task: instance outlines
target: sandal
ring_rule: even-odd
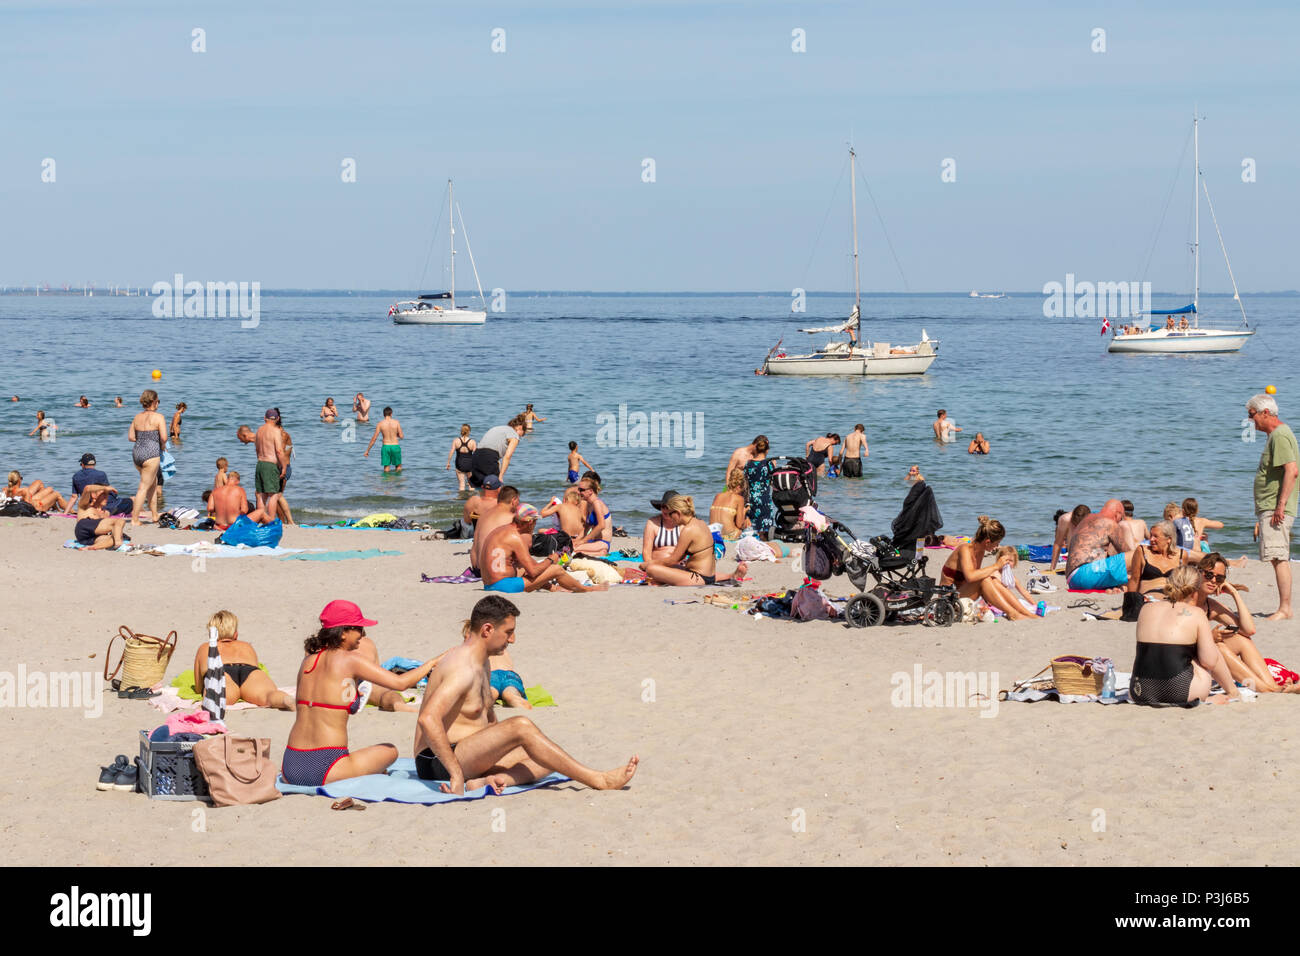
[[[144,700],[159,696],[148,688],[135,686],[130,687],[124,687],[119,691],[117,696],[121,699],[138,700]]]
[[[343,810],[354,809],[363,811],[367,808],[364,803],[358,802],[349,797],[334,802],[331,806],[331,810]]]
[[[1086,608],[1096,612],[1100,610],[1096,600],[1089,598],[1082,598],[1074,601],[1067,606],[1071,609]]]

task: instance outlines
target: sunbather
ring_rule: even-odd
[[[744,471],[737,469],[728,476],[725,490],[716,495],[710,508],[709,522],[722,525],[721,533],[724,540],[737,540],[749,523],[746,515],[744,489]]]
[[[710,585],[742,578],[748,568],[744,561],[738,564],[734,575],[717,576],[713,536],[709,526],[695,516],[694,504],[692,496],[674,495],[664,502],[663,516],[679,533],[671,554],[656,559],[652,553],[640,566],[652,583],[665,585],[686,586]]]
[[[5,497],[26,501],[39,512],[49,512],[56,504],[60,511],[67,511],[69,502],[53,489],[47,486],[40,480],[34,480],[26,487],[22,486],[23,475],[15,470],[8,473],[8,484],[5,490]]]
[[[1003,611],[1010,621],[1033,619],[1035,615],[1028,613],[1018,603],[1015,596],[1004,587],[1000,580],[1001,571],[1011,560],[1005,556],[1000,557],[987,567],[982,567],[983,558],[996,551],[1006,531],[1000,522],[980,515],[978,529],[971,541],[959,545],[948,558],[941,571],[942,583],[957,587],[959,595],[974,600],[982,597],[989,605]]]
[[[1216,552],[1210,552],[1203,557],[1198,566],[1202,576],[1202,583],[1195,597],[1195,605],[1205,611],[1213,627],[1213,635],[1233,679],[1260,692],[1300,692],[1300,683],[1280,685],[1275,681],[1253,639],[1256,633],[1256,626],[1242,593],[1227,580],[1228,566],[1223,556]],[[1222,601],[1230,598],[1234,605],[1231,609]]]
[[[1150,544],[1138,547],[1129,558],[1127,591],[1137,591],[1155,598],[1161,597],[1168,574],[1176,567],[1189,563],[1188,558],[1191,553],[1176,546],[1176,531],[1171,521],[1163,519],[1150,529]]]
[[[367,627],[378,623],[365,618],[356,604],[338,599],[327,604],[320,614],[321,629],[304,643],[306,654],[298,673],[295,705],[297,717],[288,737],[281,773],[286,783],[316,787],[326,782],[385,771],[399,756],[396,746],[386,743],[366,747],[354,753],[348,752],[347,717],[364,706],[363,690],[366,683],[396,690],[411,689],[434,668],[435,660],[429,660],[416,669],[399,676],[382,669],[359,646]]]
[[[502,596],[490,595],[477,602],[463,630],[464,642],[447,653],[426,686],[414,741],[417,773],[421,780],[436,781],[443,792],[460,794],[486,785],[498,790],[508,785],[530,783],[556,771],[595,789],[620,789],[630,783],[640,760],[635,755],[624,765],[601,773],[578,762],[544,734],[529,718],[520,716],[497,722],[494,705],[496,694],[489,680],[488,661],[513,644],[519,608]]]
[[[490,656],[488,660],[490,671],[490,686],[504,706],[523,709],[533,709],[527,698],[522,679],[515,669],[508,650],[504,649],[499,653]]]
[[[290,711],[294,710],[294,704],[289,695],[278,689],[266,671],[260,668],[257,652],[250,643],[239,639],[238,618],[233,612],[222,610],[212,615],[208,623],[208,628],[216,628],[218,636],[218,648],[225,677],[227,707],[243,700],[256,706]],[[194,666],[194,691],[202,696],[204,677],[207,670],[210,647],[206,639],[197,647]]]
[[[1137,647],[1129,688],[1130,699],[1137,703],[1160,705],[1182,705],[1209,699],[1212,678],[1227,692],[1227,698],[1217,698],[1213,703],[1225,703],[1242,697],[1214,640],[1209,620],[1204,611],[1194,604],[1201,582],[1201,574],[1196,568],[1176,567],[1168,574],[1164,592],[1167,600],[1149,602],[1140,612],[1137,624]]]
[[[541,511],[539,516],[543,518],[555,515],[558,528],[573,539],[581,537],[583,532],[582,507],[582,500],[576,484],[565,489],[562,496],[555,498]]]

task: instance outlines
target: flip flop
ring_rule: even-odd
[[[118,693],[119,699],[140,700],[149,699],[159,695],[155,693],[148,688],[132,686],[134,687],[124,687]]]

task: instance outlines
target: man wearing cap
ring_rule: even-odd
[[[274,517],[277,513],[285,469],[289,462],[284,446],[283,432],[279,425],[280,416],[277,409],[271,408],[266,410],[264,424],[257,431],[254,440],[258,460],[255,475],[255,489],[258,508]]]
[[[487,537],[498,528],[511,522],[514,516],[519,500],[519,493],[515,487],[507,485],[499,489],[494,503],[487,503],[480,509],[473,533],[473,541],[470,551],[470,566],[472,571],[480,576],[482,549]]]
[[[480,567],[484,590],[514,593],[559,587],[574,593],[607,589],[605,585],[588,588],[566,573],[560,562],[560,553],[554,553],[539,561],[532,558],[530,550],[539,512],[533,505],[520,503],[509,521],[490,532],[484,541],[480,554]]]
[[[478,518],[486,511],[495,506],[503,483],[494,475],[490,475],[484,480],[481,492],[477,492],[469,497],[464,503],[461,523],[457,537],[472,539]]]
[[[106,473],[95,468],[96,458],[92,453],[85,453],[80,458],[81,469],[72,475],[72,484],[74,495],[83,498],[86,490],[92,486],[97,486],[93,494],[94,498],[103,495],[103,503],[95,503],[109,515],[125,515],[131,513],[133,501],[129,498],[119,498],[115,489],[110,484]],[[86,498],[83,507],[89,504],[90,499]]]
[[[469,787],[523,785],[557,772],[596,790],[621,789],[629,783],[638,768],[639,758],[633,755],[625,765],[601,773],[580,763],[547,736],[528,717],[515,717],[498,723],[494,705],[496,694],[490,683],[489,657],[502,654],[514,640],[519,608],[500,595],[488,595],[476,604],[463,630],[464,642],[442,655],[429,677],[421,704],[414,741],[417,777],[438,785],[442,792],[461,794]]]

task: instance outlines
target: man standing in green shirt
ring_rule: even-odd
[[[1268,437],[1254,481],[1254,502],[1258,519],[1257,534],[1261,561],[1272,561],[1276,575],[1279,598],[1278,610],[1268,616],[1268,620],[1290,619],[1292,615],[1291,603],[1290,534],[1296,513],[1300,487],[1297,482],[1300,454],[1294,433],[1278,416],[1278,407],[1275,400],[1266,393],[1252,396],[1247,405],[1247,413],[1257,431],[1265,433]]]

